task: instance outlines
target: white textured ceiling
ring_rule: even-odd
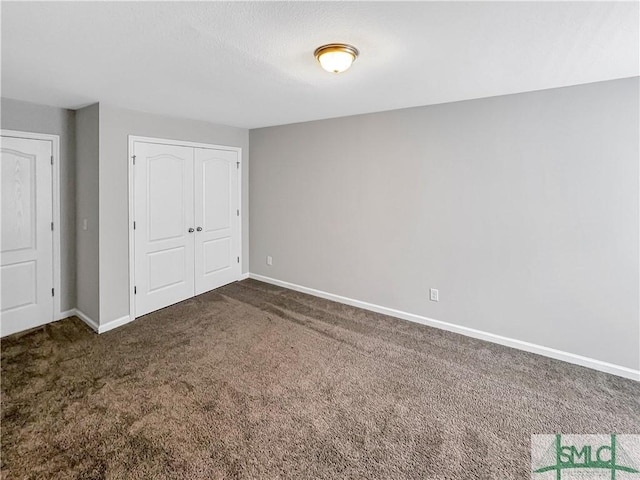
[[[251,128],[551,88],[639,75],[639,3],[499,2],[163,2],[15,3],[2,1],[2,96],[73,109],[97,101],[125,108]],[[340,41],[358,46],[362,54],[348,73],[333,76],[320,68],[311,54],[318,45]]]

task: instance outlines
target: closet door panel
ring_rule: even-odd
[[[136,142],[133,147],[136,160],[134,171],[135,195],[135,241],[136,317],[194,296],[194,239],[193,148],[140,142]]]
[[[1,162],[0,175],[1,192],[0,265],[0,335],[4,336],[53,321],[53,258],[52,161],[52,141],[10,137],[0,137]]]
[[[239,261],[240,249],[239,243],[238,156],[237,152],[232,151],[202,148],[195,148],[195,215],[197,227],[195,242],[195,288],[197,295],[237,280],[241,274]]]

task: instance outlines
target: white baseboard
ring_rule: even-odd
[[[244,280],[250,278],[250,273],[247,272],[247,273],[240,274],[242,275],[239,277],[239,281]]]
[[[76,315],[76,309],[72,309],[64,311],[63,311],[54,316],[54,321],[56,321],[70,317]]]
[[[487,332],[453,324],[406,312],[385,307],[314,289],[256,274],[250,273],[250,278],[329,300],[421,324],[506,346],[555,359],[564,361],[596,370],[634,380],[640,381],[640,371],[567,352]]]
[[[103,325],[100,325],[79,309],[75,309],[72,314],[67,316],[75,315],[87,324],[91,329],[100,334],[108,331],[125,324],[131,321],[129,316],[127,315],[111,321]]]
[[[98,328],[98,333],[103,333],[123,325],[131,321],[129,315],[127,315],[111,321],[104,324],[105,325],[100,325],[99,330]]]
[[[82,311],[78,309],[74,309],[74,311],[73,315],[77,316],[79,318],[84,322],[93,330],[98,333],[99,331],[99,327],[98,323],[83,312]]]

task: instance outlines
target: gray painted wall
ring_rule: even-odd
[[[60,136],[60,173],[61,233],[61,285],[60,298],[62,312],[76,307],[76,295],[75,198],[75,111],[3,98],[1,98],[1,128],[6,129],[38,133],[52,134]]]
[[[636,369],[640,368],[639,291],[639,82],[636,78],[544,91],[261,129],[251,130],[250,271],[284,281]],[[440,289],[440,303],[429,302],[429,287]],[[266,266],[265,255],[273,255],[273,267]]]
[[[77,308],[96,322],[100,322],[99,246],[100,219],[99,214],[99,122],[100,108],[98,103],[76,111],[76,117],[77,193],[76,197],[77,205]],[[83,219],[87,219],[87,230],[83,230]]]
[[[100,231],[100,323],[104,324],[129,314],[129,297],[128,230],[129,226],[128,209],[128,135],[153,137],[240,147],[243,149],[242,205],[243,225],[243,241],[242,260],[243,272],[248,271],[249,240],[248,235],[249,219],[248,202],[249,198],[248,171],[248,130],[203,122],[162,116],[126,110],[100,104]]]

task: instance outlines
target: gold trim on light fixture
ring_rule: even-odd
[[[349,68],[359,55],[359,50],[355,47],[347,44],[337,43],[332,43],[317,48],[314,52],[315,57],[321,65],[323,69],[333,73],[341,73]]]

